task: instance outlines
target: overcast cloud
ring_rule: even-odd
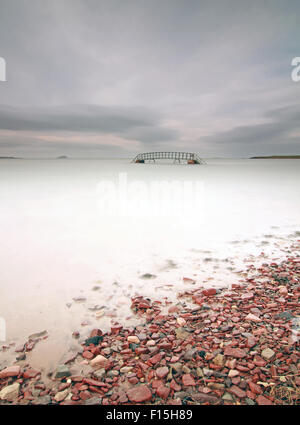
[[[0,156],[51,157],[65,154],[69,156],[132,156],[139,152],[155,150],[192,150],[204,156],[246,157],[255,155],[300,154],[300,84],[291,80],[291,59],[300,55],[300,2],[296,0],[217,0],[0,0],[0,57],[5,58],[7,65],[7,82],[0,82]]]

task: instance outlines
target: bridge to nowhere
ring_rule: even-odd
[[[182,152],[150,152],[146,153],[143,153],[136,155],[132,162],[137,163],[146,163],[146,161],[153,162],[156,160],[166,159],[171,160],[175,163],[181,163],[181,161],[185,161],[189,164],[205,164],[205,161],[198,156],[198,155],[194,153]]]

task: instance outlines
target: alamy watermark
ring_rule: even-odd
[[[129,180],[127,173],[119,173],[117,180],[104,180],[98,183],[97,188],[97,203],[99,215],[110,216],[154,217],[161,216],[188,216],[199,213],[199,209],[203,211],[204,182],[197,180],[165,180],[158,178],[155,180]]]
[[[0,82],[5,82],[6,80],[6,62],[4,58],[2,57],[0,57]]]
[[[6,340],[6,322],[4,318],[2,317],[0,317],[0,342],[5,342]]]
[[[294,57],[292,60],[291,65],[296,68],[292,69],[291,77],[294,82],[299,82],[300,80],[300,57]]]

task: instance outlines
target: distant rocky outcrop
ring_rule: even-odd
[[[300,155],[277,155],[279,156],[273,155],[275,156],[256,156],[249,158],[252,159],[300,159]]]

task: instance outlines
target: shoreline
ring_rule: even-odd
[[[300,155],[276,155],[272,156],[258,156],[250,157],[250,159],[300,159]]]
[[[146,319],[146,323],[127,328],[115,323],[107,333],[95,328],[77,352],[69,352],[64,362],[54,371],[48,371],[48,380],[41,380],[41,371],[32,369],[29,364],[18,362],[0,371],[0,404],[100,404],[104,405],[149,404],[155,405],[230,404],[264,405],[271,404],[300,404],[299,302],[300,290],[300,258],[298,252],[300,245],[299,240],[290,247],[290,256],[279,264],[275,262],[265,263],[257,268],[252,264],[245,265],[246,276],[237,278],[231,289],[197,288],[177,294],[181,303],[166,302],[169,311],[165,314],[161,313],[163,302],[137,296],[131,300],[131,309],[139,316]],[[21,356],[40,339],[48,335],[32,335],[28,342],[31,346],[18,347]],[[193,303],[193,307],[183,305],[187,301]]]

